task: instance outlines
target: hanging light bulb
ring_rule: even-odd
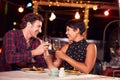
[[[18,9],[18,10],[21,14],[24,10],[24,9],[21,5]]]
[[[27,7],[31,7],[32,5],[32,3],[30,1],[27,5]]]
[[[75,13],[75,19],[80,19],[80,15],[78,11]]]
[[[52,21],[54,20],[50,17],[49,20]]]
[[[97,10],[98,8],[99,7],[95,6],[94,5],[93,10]]]
[[[104,14],[105,16],[109,16],[109,13],[110,9],[109,9],[105,11],[104,10]]]
[[[14,26],[18,24],[14,21],[13,24]]]
[[[56,15],[52,12],[50,17],[49,20],[52,21],[56,18]]]
[[[52,11],[51,16],[51,18],[54,19],[56,18],[56,16]]]

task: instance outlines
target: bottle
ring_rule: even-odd
[[[103,71],[105,71],[107,66],[107,64],[106,66],[107,62],[103,62]]]
[[[60,67],[59,76],[60,77],[64,77],[65,76],[65,72],[63,66],[61,69]]]

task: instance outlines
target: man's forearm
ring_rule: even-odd
[[[44,57],[48,67],[50,69],[55,67],[53,64],[52,57],[49,55]]]

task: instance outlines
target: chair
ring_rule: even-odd
[[[118,70],[113,70],[113,75],[111,76],[116,77],[120,77],[120,69]]]
[[[101,61],[98,59],[97,58],[93,69],[91,73],[94,74],[101,75],[102,73],[102,61]]]

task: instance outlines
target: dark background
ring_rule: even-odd
[[[110,21],[119,19],[119,12],[117,0],[89,0],[92,4],[93,3],[99,4],[98,10],[94,11],[93,9],[90,9],[89,16],[89,26],[87,34],[87,39],[98,40],[100,40],[100,42],[103,38],[103,32],[105,27]],[[33,12],[33,8],[32,7],[28,8],[26,8],[27,3],[32,1],[30,0],[0,0],[0,37],[1,39],[8,30],[12,30],[14,28],[19,28],[19,26],[21,22],[21,18],[22,18],[24,14],[31,12]],[[45,17],[45,13],[48,12],[48,16],[50,16],[50,12],[48,11],[52,10],[55,11],[57,18],[53,21],[52,22],[48,20],[47,29],[47,34],[53,37],[62,37],[62,38],[66,37],[65,32],[65,24],[69,19],[73,19],[74,18],[75,10],[78,9],[80,13],[81,17],[82,18],[83,18],[82,9],[78,8],[71,8],[57,7],[53,7],[39,6],[41,7],[38,12],[39,13],[43,15],[43,17]],[[118,28],[118,25],[116,24],[112,25],[111,24],[109,28],[106,32],[106,39],[109,40],[109,36],[113,35],[112,34],[112,33],[116,33],[115,29]],[[18,10],[17,10],[19,6],[23,6],[25,9],[23,13],[19,13]],[[108,16],[104,16],[104,11],[108,9],[110,9],[110,15]],[[16,27],[15,25],[14,27],[13,23],[15,20],[17,23]],[[43,26],[43,33],[39,36],[44,35],[44,24]],[[5,8],[7,2],[7,12],[4,11],[6,11]],[[86,1],[88,1],[87,0],[83,0]],[[81,0],[77,0],[79,1]]]
[[[15,27],[15,28],[19,28],[19,25],[24,14],[28,13],[33,11],[32,7],[30,8],[25,8],[24,12],[23,13],[19,13],[17,10],[19,6],[23,5],[26,6],[26,4],[30,1],[32,0],[0,0],[0,37],[4,37],[2,36],[9,30],[13,29]],[[103,31],[105,26],[106,26],[107,23],[111,21],[119,18],[118,15],[118,10],[113,10],[111,9],[110,13],[110,15],[106,17],[105,17],[103,13],[107,8],[105,10],[105,8],[103,9],[99,8],[97,9],[99,10],[95,11],[91,9],[90,8],[89,21],[89,26],[87,38],[90,39],[98,40],[102,40]],[[57,37],[66,37],[65,34],[65,25],[66,21],[70,20],[68,19],[73,19],[74,17],[75,11],[72,11],[76,9],[77,8],[57,8],[53,7],[51,8],[45,7],[41,7],[45,10],[39,10],[39,13],[43,15],[44,16],[45,16],[45,12],[49,11],[50,10],[54,10],[57,17],[53,22],[50,22],[48,19],[48,29],[47,33],[51,35]],[[107,4],[108,8],[110,8],[112,7],[108,5],[114,4],[113,3],[117,4],[113,6],[115,6],[118,5],[117,0],[89,0],[94,3],[96,3],[94,2],[101,4],[101,5],[104,4],[108,3]],[[5,7],[6,3],[8,3],[7,12],[5,15]],[[15,21],[19,24],[16,25],[18,26],[13,26],[13,22]],[[80,11],[81,13],[81,9],[79,9]],[[44,25],[43,28],[44,30]],[[56,34],[54,35],[51,34]],[[50,16],[50,13],[49,14]],[[82,15],[81,16],[82,18]],[[61,33],[58,33],[59,32]]]

